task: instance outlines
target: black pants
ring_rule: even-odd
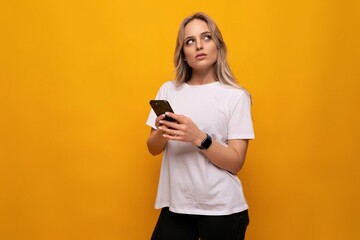
[[[202,240],[244,240],[246,229],[249,222],[248,210],[242,212],[229,215],[219,216],[190,215],[186,214],[181,214],[170,212],[168,208],[163,208],[160,214],[159,218],[152,235],[151,240],[198,240],[199,238]]]

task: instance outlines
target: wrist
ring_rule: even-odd
[[[200,132],[200,133],[197,137],[193,143],[194,145],[198,147],[199,146],[200,146],[202,142],[207,136],[205,132],[201,131]]]

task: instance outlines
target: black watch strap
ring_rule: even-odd
[[[208,149],[212,143],[212,138],[207,134],[206,133],[206,137],[202,142],[200,146],[197,147],[200,149]]]

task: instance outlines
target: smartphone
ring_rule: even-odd
[[[156,114],[158,116],[165,113],[166,112],[170,112],[174,113],[174,112],[169,103],[167,100],[150,100],[150,102],[149,102],[152,108]],[[173,122],[177,122],[176,120],[167,116],[164,119],[164,120]]]

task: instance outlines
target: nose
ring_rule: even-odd
[[[203,48],[203,44],[201,40],[202,39],[200,39],[196,41],[196,50],[202,50]]]

